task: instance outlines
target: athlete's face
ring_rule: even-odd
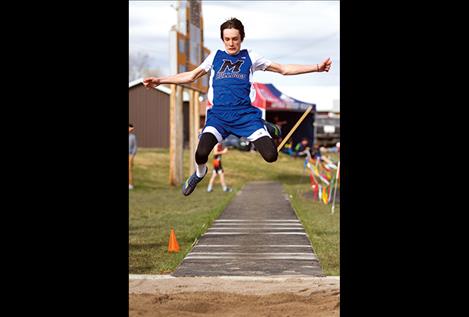
[[[239,30],[235,29],[231,28],[233,29],[224,29],[223,32],[223,41],[225,46],[225,50],[231,55],[235,55],[240,52],[241,46],[241,37],[239,33]]]

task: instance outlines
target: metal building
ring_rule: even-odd
[[[135,128],[135,132],[137,139],[138,147],[147,148],[169,148],[170,141],[169,108],[171,91],[169,87],[161,85],[153,89],[147,89],[143,84],[141,78],[129,83],[129,123],[133,124]],[[184,132],[184,147],[188,147],[189,133],[189,94],[184,91],[183,98],[183,103],[184,125],[182,128]]]

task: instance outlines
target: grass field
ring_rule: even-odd
[[[258,153],[232,150],[223,156],[223,164],[227,185],[233,188],[233,192],[223,193],[217,177],[212,194],[205,191],[210,177],[205,177],[192,194],[186,197],[182,195],[180,186],[172,187],[168,185],[169,173],[169,149],[140,149],[135,159],[134,174],[135,189],[129,192],[129,274],[155,274],[168,273],[174,270],[194,244],[220,214],[246,182],[257,180],[276,180],[283,184],[285,192],[289,193],[293,208],[304,227],[326,275],[339,275],[339,229],[340,205],[336,204],[335,213],[331,215],[331,206],[312,200],[312,196],[307,173],[303,170],[303,159],[295,159],[280,153],[278,161],[272,164],[266,163]],[[181,249],[180,253],[167,253],[169,234],[172,226],[174,229]],[[184,177],[188,176],[189,152],[184,150]]]

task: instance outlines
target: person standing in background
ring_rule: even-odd
[[[213,173],[208,185],[207,192],[212,192],[213,190],[213,184],[216,177],[218,174],[220,177],[220,182],[222,186],[223,191],[226,192],[231,192],[232,190],[231,188],[227,187],[224,178],[224,171],[222,165],[221,159],[223,154],[227,153],[228,149],[223,147],[222,143],[218,143],[214,148],[213,169]]]
[[[134,188],[133,183],[133,172],[132,174],[134,158],[137,152],[137,143],[135,134],[133,133],[134,129],[133,125],[129,123],[129,190],[131,190]]]

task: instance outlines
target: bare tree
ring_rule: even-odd
[[[147,69],[143,71],[142,75],[144,75],[141,77],[152,77],[150,76],[156,77],[160,77],[161,75],[161,71],[158,69]]]
[[[149,64],[149,58],[148,54],[144,54],[140,52],[136,53],[130,53],[129,56],[129,82],[136,79],[141,77],[145,77],[145,73],[148,72]]]

